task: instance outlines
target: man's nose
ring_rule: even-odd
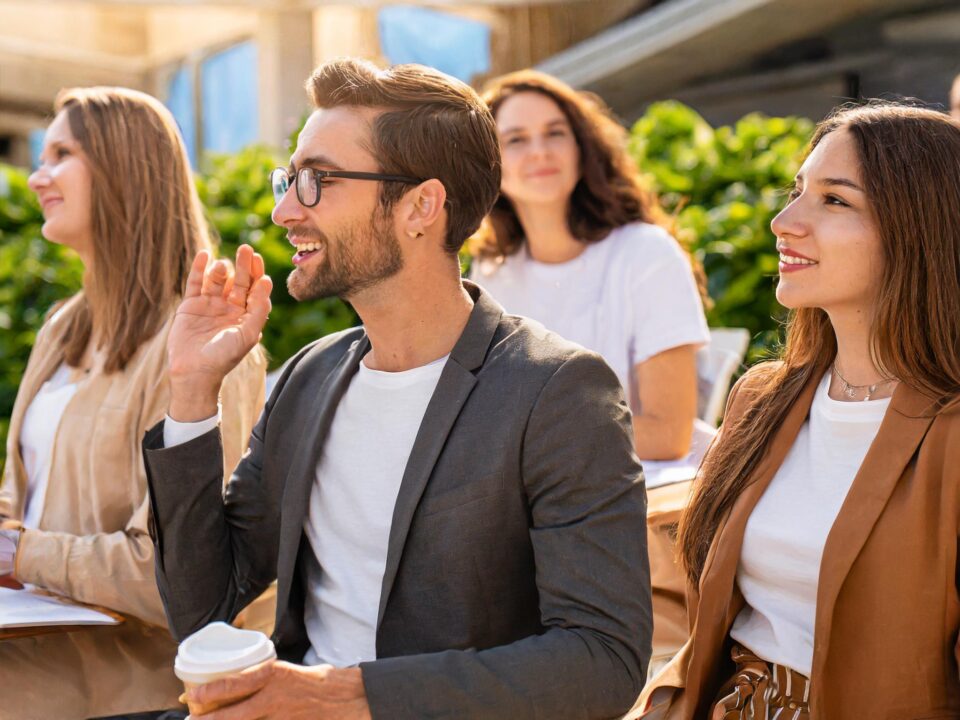
[[[299,201],[297,197],[295,186],[291,184],[275,206],[272,213],[272,221],[279,226],[288,227],[303,220],[305,212],[305,209]]]

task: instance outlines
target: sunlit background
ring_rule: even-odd
[[[148,91],[166,102],[178,119],[196,161],[204,150],[231,152],[258,140],[281,150],[307,107],[301,83],[315,64],[339,55],[360,55],[386,62],[422,62],[476,84],[491,76],[534,64],[575,85],[599,92],[626,122],[639,117],[650,102],[671,97],[690,105],[713,124],[732,122],[750,111],[817,118],[843,98],[903,94],[945,105],[950,81],[960,68],[960,8],[954,0],[577,0],[536,3],[510,1],[405,3],[327,2],[320,0],[248,0],[244,2],[47,2],[35,0],[0,0],[0,160],[27,167],[35,156],[54,96],[61,87],[96,84],[122,85]]]

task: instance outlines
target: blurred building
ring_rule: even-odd
[[[951,81],[960,70],[960,2],[956,0],[660,0],[639,13],[541,63],[539,67],[575,85],[599,92],[626,121],[636,118],[651,101],[674,97],[694,107],[714,124],[731,122],[756,109],[772,115],[797,114],[818,119],[843,100],[871,97],[910,96],[946,108]]]
[[[203,150],[231,151],[256,141],[282,149],[309,107],[302,84],[315,64],[340,55],[360,55],[382,62],[425,62],[479,86],[486,77],[534,65],[578,86],[599,92],[625,121],[634,120],[651,101],[674,97],[698,109],[711,123],[727,123],[757,109],[772,115],[798,114],[818,119],[840,101],[861,97],[905,95],[946,106],[951,80],[960,70],[960,0],[544,0],[534,3],[511,0],[409,0],[405,3],[323,0],[0,0],[0,160],[28,166],[36,155],[56,92],[64,87],[99,84],[122,85],[151,92],[173,109],[195,160]]]
[[[232,151],[252,142],[264,142],[281,149],[309,106],[302,84],[317,63],[342,55],[359,55],[383,62],[427,62],[475,84],[492,75],[536,64],[647,8],[652,0],[575,0],[534,3],[500,0],[389,3],[316,0],[136,0],[62,1],[0,0],[0,160],[27,166],[35,156],[57,92],[63,87],[100,84],[127,86],[153,93],[173,110],[195,159],[205,149]]]

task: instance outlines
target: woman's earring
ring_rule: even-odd
[[[423,232],[417,231],[408,231],[407,233],[409,237],[413,239],[417,239],[423,236],[424,234]]]

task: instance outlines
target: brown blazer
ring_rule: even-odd
[[[960,617],[958,537],[960,518],[960,410],[931,415],[930,399],[906,385],[900,385],[828,536],[820,569],[810,699],[811,717],[817,720],[911,720],[960,717],[960,684],[958,632]],[[753,479],[718,530],[708,554],[698,588],[688,587],[692,637],[678,655],[644,690],[631,717],[639,717],[651,698],[654,706],[645,718],[704,718],[722,682],[731,675],[728,632],[744,601],[735,580],[747,519],[786,456],[808,414],[819,378],[808,383],[776,434]],[[726,418],[737,418],[748,407],[755,368],[733,388]]]

